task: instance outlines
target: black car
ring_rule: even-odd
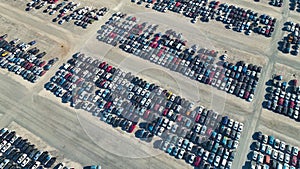
[[[263,138],[262,131],[261,133],[260,131],[256,133],[256,138],[258,141],[262,141],[262,136]]]
[[[52,157],[45,165],[45,167],[50,168],[56,161],[56,157]]]
[[[47,151],[44,151],[39,157],[37,161],[41,161],[39,162],[45,161],[43,160],[47,157],[48,153]]]

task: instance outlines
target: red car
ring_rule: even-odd
[[[194,166],[197,167],[198,167],[201,161],[201,157],[199,156],[197,156],[194,161]]]
[[[169,110],[169,108],[168,110],[167,108],[163,110],[163,116],[166,116]]]
[[[297,156],[293,156],[292,161],[291,159],[291,164],[294,166],[296,166],[297,162]]]
[[[81,78],[80,78],[74,83],[77,85],[84,80]]]
[[[57,3],[59,1],[57,0],[48,0],[48,3],[53,4]]]
[[[128,131],[130,133],[132,133],[136,126],[136,124],[134,122],[130,127]]]
[[[294,78],[293,83],[296,87],[298,84],[298,83],[297,79],[295,79]]]
[[[102,87],[103,87],[106,81],[105,79],[104,79],[100,81],[99,86]]]
[[[106,62],[102,62],[99,66],[99,68],[103,69],[102,68],[106,65]]]
[[[248,99],[250,94],[248,91],[246,93],[245,91],[244,98],[244,99]]]
[[[159,109],[160,105],[158,104],[156,104],[154,108],[155,112],[156,111]]]
[[[212,128],[209,128],[206,133],[208,134],[206,135],[211,135],[212,131],[213,131]]]
[[[28,70],[32,68],[33,66],[33,64],[31,63],[29,63],[26,68]]]
[[[67,79],[72,76],[72,73],[68,73],[65,75],[65,79]]]
[[[214,70],[212,73],[211,71],[209,76],[210,78],[214,77],[215,73]]]
[[[182,121],[182,115],[180,114],[179,113],[176,120],[179,122]]]
[[[107,102],[104,107],[106,108],[104,109],[107,109],[111,106],[112,102]]]
[[[290,101],[289,107],[293,109],[295,106],[295,105],[294,101]]]
[[[148,119],[150,112],[150,110],[146,110],[143,116],[144,119]]]
[[[177,60],[177,58],[175,56],[172,61],[172,63],[174,63],[175,64]]]
[[[106,72],[110,72],[112,68],[112,66],[108,66],[106,70]]]
[[[45,66],[47,62],[45,61],[44,61],[40,63],[39,66],[40,67],[41,67]]]
[[[284,99],[282,98],[280,98],[278,102],[278,105],[283,105],[283,103]]]
[[[196,115],[195,122],[199,122],[201,115],[201,113],[199,113]]]
[[[43,76],[46,72],[44,69],[39,75],[39,76]]]
[[[160,50],[157,55],[158,56],[160,57],[164,52],[165,50],[165,48],[164,48],[160,49]]]
[[[207,84],[209,84],[209,86],[212,82],[212,78],[207,78],[206,83]]]

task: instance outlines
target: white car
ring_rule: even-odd
[[[170,130],[173,124],[173,121],[169,121],[166,127],[168,131],[169,130]]]
[[[284,162],[288,164],[289,162],[290,164],[290,155],[287,153],[285,153],[285,155]]]
[[[226,84],[225,89],[223,89],[227,92],[228,92],[230,88],[230,84]]]
[[[21,164],[22,167],[24,167],[29,163],[30,159],[29,157],[26,157]]]
[[[230,127],[233,127],[234,120],[233,119],[229,119],[227,126],[228,124],[228,127],[232,128]]]
[[[177,142],[176,145],[176,146],[181,147],[181,146],[183,142],[183,138],[181,137],[180,137]]]
[[[203,160],[207,161],[209,155],[209,151],[206,151],[206,149],[203,156]]]
[[[12,144],[13,144],[18,137],[20,136],[16,135],[10,140],[11,145]]]
[[[239,143],[239,141],[235,140],[233,143],[232,148],[235,149],[238,147]]]
[[[163,142],[162,141],[161,149],[162,151],[166,151],[169,144],[169,142],[167,141]]]
[[[221,157],[217,155],[215,158],[214,165],[216,167],[218,167],[221,159]]]
[[[232,85],[229,90],[230,91],[228,92],[232,94],[234,91],[235,87],[236,86]]]
[[[194,131],[197,133],[199,133],[201,128],[201,125],[197,123],[195,125]]]
[[[243,98],[242,97],[244,96],[245,90],[243,89],[241,89],[239,95],[239,97]]]
[[[0,149],[2,149],[7,143],[7,141],[5,140],[3,140],[0,145]]]
[[[184,155],[185,151],[183,148],[181,149],[180,149],[178,154],[177,157],[177,158],[182,159]]]
[[[63,169],[65,165],[64,163],[59,163],[57,167],[57,169]]]
[[[11,143],[9,143],[5,144],[1,149],[1,152],[4,153],[7,149],[11,147]]]
[[[169,122],[169,119],[164,119],[162,125],[162,127],[166,127]]]
[[[190,155],[188,160],[189,164],[192,164],[193,163],[196,156],[194,155],[196,154],[192,154]]]
[[[263,164],[264,157],[265,156],[261,153],[258,154],[257,162],[261,164]]]
[[[272,157],[273,159],[277,159],[278,155],[278,151],[274,149],[273,148]]]
[[[243,123],[239,123],[239,126],[237,131],[242,132],[243,130],[244,124]]]
[[[237,132],[235,138],[236,140],[240,140],[241,134],[240,132]]]
[[[222,138],[222,134],[218,133],[220,134],[217,134],[216,141],[219,142],[220,142]]]
[[[160,127],[158,131],[157,130],[157,135],[160,136],[163,134],[165,128],[164,127]]]
[[[9,162],[10,160],[9,159],[5,159],[0,165],[0,167],[1,169],[5,167]]]
[[[192,142],[189,142],[187,147],[187,151],[191,151],[194,145]]]
[[[239,122],[235,121],[233,127],[234,130],[237,130],[239,126]]]
[[[27,154],[24,153],[18,158],[17,163],[20,164],[21,164],[23,160],[27,157]]]
[[[257,161],[258,153],[257,151],[253,151],[252,155],[252,159],[253,161]]]
[[[284,158],[284,153],[280,151],[279,150],[278,156],[278,160],[282,162],[283,162]]]

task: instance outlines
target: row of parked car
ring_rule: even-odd
[[[53,166],[56,161],[56,157],[51,156],[51,154],[47,151],[42,151],[40,150],[33,144],[27,139],[20,136],[14,131],[10,131],[10,130],[6,128],[2,128],[0,131],[0,168],[3,169],[19,169],[23,168],[32,169],[38,169],[49,168]],[[68,169],[66,166],[64,169]]]
[[[283,3],[283,0],[270,0],[269,4],[276,7],[282,7]]]
[[[117,19],[112,18],[103,26],[99,32],[98,39],[104,42],[111,44],[115,46],[119,43],[119,47],[126,52],[131,53],[135,55],[178,72],[190,78],[198,81],[202,83],[208,84],[219,89],[238,96],[249,101],[253,100],[257,84],[262,70],[261,66],[246,63],[242,61],[238,62],[235,64],[215,59],[218,55],[218,51],[203,49],[198,49],[198,45],[194,45],[191,47],[186,47],[186,40],[181,40],[169,30],[164,34],[156,33],[152,30],[157,28],[151,25],[147,26],[144,22],[140,24],[135,22],[132,24],[130,15],[127,19],[120,17]],[[222,59],[226,59],[227,55],[222,55]],[[130,23],[130,27],[124,27],[129,23]],[[138,29],[137,33],[132,33]]]
[[[295,23],[291,21],[284,23],[284,27],[283,30],[288,33],[284,35],[285,35],[282,40],[279,44],[279,48],[278,49],[284,53],[289,53],[295,56],[297,56],[299,53],[300,40],[300,36],[299,23]]]
[[[261,132],[257,132],[256,131],[255,136],[256,141],[253,142],[251,146],[251,153],[250,151],[249,156],[251,163],[251,169],[257,169],[255,168],[266,169],[272,168],[283,169],[299,169],[300,167],[300,152],[298,147],[288,144],[284,141],[274,137],[270,135],[266,135]]]
[[[231,29],[235,31],[240,32],[244,31],[246,35],[250,35],[253,31],[256,33],[261,34],[267,37],[271,37],[274,30],[274,26],[276,22],[276,18],[274,18],[265,14],[258,16],[259,14],[249,9],[244,9],[235,5],[230,5],[226,3],[222,3],[219,1],[212,1],[202,0],[200,1],[152,1],[153,5],[153,9],[161,12],[165,12],[168,10],[178,13],[182,14],[187,17],[192,18],[191,22],[194,23],[199,19],[204,22],[209,22],[210,19],[215,19],[225,24],[226,24],[226,28]],[[280,5],[280,1],[274,1],[273,5]],[[150,7],[147,4],[146,7]]]
[[[222,168],[230,168],[232,163],[241,133],[243,129],[243,124],[226,117],[222,118],[218,113],[200,106],[195,108],[193,103],[171,92],[131,74],[130,72],[125,72],[108,64],[104,61],[85,56],[83,53],[76,53],[56,73],[44,87],[60,97],[62,97],[62,102],[71,102],[72,106],[88,111],[101,120],[115,127],[120,127],[121,129],[130,133],[135,132],[135,135],[142,140],[151,142],[155,134],[163,139],[160,145],[161,149],[168,152],[176,157],[185,159],[188,163],[209,168],[213,166],[220,166]],[[71,90],[67,89],[68,84],[74,85]],[[57,93],[58,89],[62,91]],[[222,121],[222,125],[218,124]]]
[[[60,25],[66,22],[70,22],[70,21],[74,20],[74,24],[81,27],[85,29],[91,24],[96,21],[97,21],[108,12],[108,8],[104,7],[99,9],[86,6],[81,8],[77,8],[80,6],[80,3],[76,3],[72,1],[68,2],[64,1],[56,5],[57,1],[39,0],[33,0],[27,4],[27,6],[26,10],[29,11],[32,9],[40,9],[48,4],[50,4],[42,11],[45,13],[49,13],[49,15],[53,15],[57,13],[59,14],[51,21],[56,22]]]
[[[290,3],[289,2],[290,8],[289,9],[293,11],[296,10],[298,12],[300,12],[300,1],[298,0],[291,0],[289,1]]]
[[[55,58],[48,61],[48,62],[42,59],[46,54],[46,52],[41,52],[37,47],[33,47],[37,41],[32,41],[28,43],[20,42],[19,43],[20,39],[14,39],[10,41],[6,41],[7,34],[0,36],[0,65],[3,69],[7,69],[12,72],[21,76],[25,79],[33,83],[37,82],[39,78],[43,76],[52,66],[59,58]]]
[[[161,150],[179,159],[184,159],[188,163],[200,168],[231,168],[233,159],[235,155],[235,151],[239,144],[239,140],[243,129],[243,124],[228,118],[227,116],[222,118],[218,113],[201,106],[192,111],[196,112],[192,127],[187,127],[179,121],[172,121],[167,118],[161,117],[151,123],[147,127],[148,131],[162,138],[160,145]],[[186,133],[182,134],[182,132],[176,132],[177,127],[182,128],[186,128],[190,130]]]
[[[300,121],[299,111],[300,103],[300,86],[298,86],[298,80],[294,79],[289,82],[283,81],[280,80],[282,79],[277,79],[281,76],[275,76],[275,77],[271,79],[269,85],[266,90],[267,90],[267,95],[266,93],[265,98],[264,107],[270,110],[284,115],[296,120],[296,121]]]

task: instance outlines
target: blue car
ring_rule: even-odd
[[[222,119],[222,123],[223,125],[227,125],[228,121],[228,116],[224,116]]]
[[[269,136],[268,140],[268,144],[273,146],[275,138],[273,136]]]

